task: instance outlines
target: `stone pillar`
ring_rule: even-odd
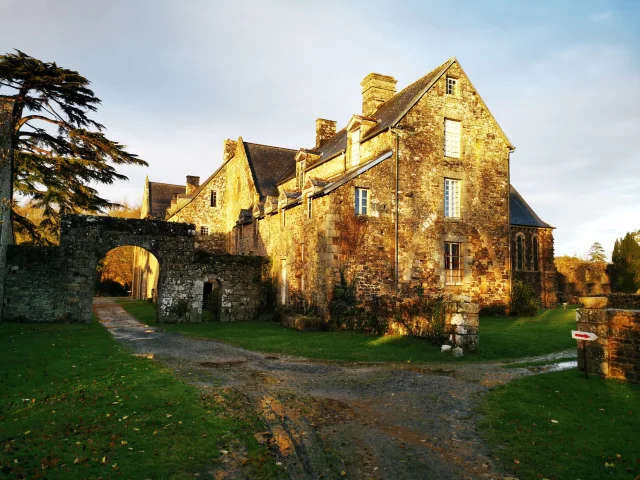
[[[11,114],[13,110],[13,100],[0,98],[0,323],[3,319],[2,313],[4,302],[4,292],[6,271],[7,253],[7,246],[13,244],[13,231],[11,223],[11,208],[13,193],[13,163],[12,130]]]
[[[640,295],[618,295],[614,294],[607,297],[581,297],[580,301],[586,308],[581,308],[576,311],[576,330],[594,333],[598,338],[594,341],[584,342],[578,341],[578,366],[584,369],[583,352],[582,348],[586,347],[586,369],[588,374],[598,375],[609,378],[616,378],[640,384]]]
[[[445,328],[448,335],[450,343],[455,346],[462,348],[465,353],[478,351],[479,345],[479,304],[471,302],[471,297],[455,297],[452,302],[448,303],[446,309]]]

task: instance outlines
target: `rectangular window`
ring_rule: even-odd
[[[313,208],[312,198],[310,194],[307,198],[307,218],[310,219],[312,218],[312,206]]]
[[[286,223],[286,212],[284,208],[282,209],[281,210],[281,226],[284,227],[285,227]]]
[[[462,244],[457,242],[445,242],[445,284],[450,285],[458,285],[462,284],[463,276],[464,272],[462,254]]]
[[[217,191],[211,191],[210,198],[210,206],[213,207],[217,207]]]
[[[256,218],[253,223],[254,223],[254,237],[257,237],[259,233],[259,220],[260,219]]]
[[[351,164],[356,166],[359,162],[360,158],[360,130],[358,129],[351,132]]]
[[[456,218],[460,218],[460,180],[457,180],[445,178],[444,191],[444,203],[445,217]]]
[[[204,236],[209,235],[209,228],[206,226],[201,226],[200,233]]]
[[[446,119],[445,118],[444,129],[444,157],[460,158],[460,123],[462,122]]]
[[[446,85],[446,93],[449,95],[456,95],[457,93],[457,79],[456,79],[452,77],[447,77],[446,80],[447,84]]]
[[[364,216],[368,215],[368,189],[356,188],[355,191],[355,211],[356,215],[364,215]]]

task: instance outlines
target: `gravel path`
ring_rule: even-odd
[[[530,373],[527,369],[506,369],[497,364],[425,365],[418,366],[383,364],[350,365],[313,362],[307,359],[260,354],[211,340],[195,339],[140,324],[110,299],[99,298],[94,300],[94,309],[101,321],[117,339],[130,347],[136,355],[152,356],[176,371],[179,376],[203,389],[230,388],[242,393],[265,421],[269,429],[262,440],[270,444],[282,465],[283,478],[306,479],[344,477],[358,479],[502,479],[476,430],[474,407],[480,396],[490,387]]]

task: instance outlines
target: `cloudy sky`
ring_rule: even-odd
[[[396,76],[400,89],[455,55],[517,150],[512,156],[512,183],[542,218],[556,227],[556,254],[584,254],[592,243],[599,240],[609,253],[615,239],[640,226],[640,1],[615,1],[440,1],[312,1],[114,0],[1,0],[3,20],[0,30],[0,53],[20,49],[32,56],[78,71],[92,81],[94,91],[103,102],[96,118],[108,127],[108,137],[121,142],[150,163],[150,167],[124,169],[131,181],[99,189],[113,201],[140,202],[145,174],[153,181],[183,183],[186,175],[208,176],[220,164],[223,139],[241,136],[248,141],[294,148],[313,146],[315,118],[336,119],[340,129],[354,113],[361,112],[361,79],[371,71]]]

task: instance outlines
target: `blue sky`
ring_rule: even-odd
[[[94,1],[3,0],[3,21],[0,30],[0,53],[18,48],[35,57],[77,70],[88,78],[103,104],[96,117],[107,126],[109,137],[123,143],[150,163],[150,168],[124,168],[131,182],[100,188],[102,194],[115,201],[139,202],[145,175],[155,182],[183,183],[186,175],[208,176],[220,163],[223,139],[241,136],[247,141],[296,148],[314,145],[314,121],[320,117],[338,120],[338,129],[361,110],[361,80],[371,71],[395,76],[400,89],[455,55],[517,150],[512,156],[512,183],[542,218],[556,227],[556,254],[584,254],[592,243],[599,240],[610,253],[615,238],[640,226],[640,1],[497,1],[347,2],[158,0]]]

